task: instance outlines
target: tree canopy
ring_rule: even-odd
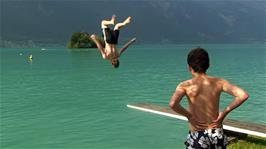
[[[97,47],[95,43],[91,40],[89,34],[86,32],[73,32],[69,42],[68,41],[67,47],[70,48],[95,48]],[[100,42],[104,47],[104,41],[101,37],[98,36],[96,37]]]

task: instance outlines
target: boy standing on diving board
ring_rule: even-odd
[[[129,17],[125,20],[123,22],[115,24],[116,17],[114,14],[111,19],[112,20],[102,20],[101,25],[101,27],[103,31],[103,35],[105,43],[105,47],[104,49],[98,40],[97,41],[96,35],[93,34],[89,37],[96,43],[97,47],[101,53],[103,58],[104,59],[108,60],[113,66],[114,68],[118,68],[119,66],[119,60],[118,60],[122,53],[127,49],[129,45],[135,42],[136,38],[133,38],[128,42],[118,51],[117,52],[116,46],[118,42],[118,40],[120,29],[127,25],[131,22],[131,17]],[[110,25],[114,25],[114,29],[110,29],[109,27]]]
[[[178,113],[187,117],[189,124],[189,133],[185,142],[186,148],[192,149],[214,149],[218,148],[225,149],[226,147],[227,141],[226,137],[223,132],[222,123],[226,116],[234,109],[241,105],[245,101],[249,98],[249,94],[239,87],[234,85],[223,79],[209,76],[206,72],[209,66],[209,57],[207,51],[201,48],[197,48],[191,50],[187,58],[188,68],[192,75],[192,79],[181,82],[177,87],[170,100],[169,105],[171,109]],[[235,99],[221,112],[219,112],[219,99],[222,92],[232,95]],[[180,104],[180,102],[185,95],[188,100],[188,109],[183,108]]]

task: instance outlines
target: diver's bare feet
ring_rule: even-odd
[[[111,20],[110,20],[113,26],[115,23],[116,17],[117,16],[113,14]]]
[[[130,23],[131,21],[131,17],[130,16],[123,22],[125,25]]]

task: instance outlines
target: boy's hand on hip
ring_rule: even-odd
[[[220,127],[221,126],[224,119],[226,115],[224,112],[219,112],[219,114],[217,118],[218,119],[213,120],[211,125],[213,126],[211,127]]]

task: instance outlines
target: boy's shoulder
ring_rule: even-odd
[[[193,79],[187,79],[189,80],[184,80],[179,83],[178,86],[184,88],[188,87],[188,86],[192,85]]]
[[[224,79],[219,77],[209,76],[208,76],[210,79],[218,83],[221,83],[228,82]]]
[[[188,87],[194,84],[193,82],[195,82],[194,78],[192,78],[190,79],[181,81],[178,86],[184,88]],[[209,76],[208,77],[208,78],[216,83],[222,84],[226,82],[228,82],[228,81],[224,79],[219,77]]]

